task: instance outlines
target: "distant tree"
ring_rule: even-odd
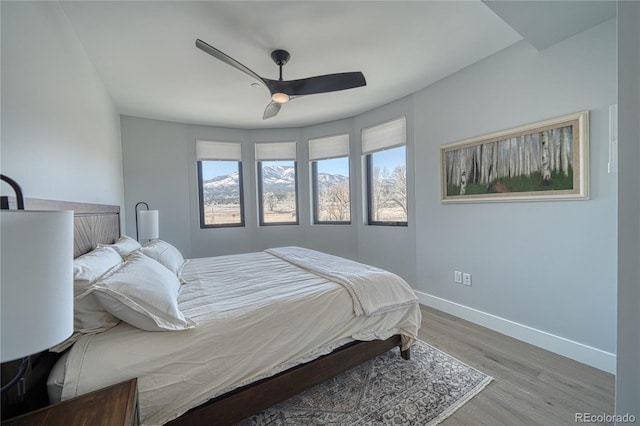
[[[399,220],[406,220],[407,216],[407,198],[406,167],[403,165],[398,165],[391,171],[385,167],[381,169],[375,168],[373,172],[372,193],[374,220],[385,220],[381,215],[385,209],[389,210],[400,207],[403,213]]]
[[[343,182],[332,185],[328,190],[328,193],[326,199],[328,202],[327,214],[330,220],[341,221],[345,221],[349,219],[350,215],[350,203],[349,182]]]
[[[391,188],[389,200],[392,203],[402,208],[403,209],[405,221],[407,217],[407,192],[406,169],[405,165],[397,165],[394,169],[391,175]]]
[[[372,188],[372,193],[369,195],[372,196],[374,215],[374,220],[380,220],[380,215],[382,208],[389,202],[389,191],[387,187],[387,182],[389,181],[390,173],[388,169],[385,166],[382,170],[379,168],[374,168],[372,180],[371,184]]]
[[[277,196],[272,192],[268,192],[263,195],[263,200],[266,205],[267,205],[268,209],[272,212],[279,201]]]
[[[210,224],[215,223],[215,205],[218,204],[213,193],[205,190],[203,196],[203,202],[204,206],[203,206],[205,217],[205,222]]]

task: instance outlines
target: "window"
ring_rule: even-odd
[[[220,142],[196,140],[196,154],[198,169],[199,203],[200,209],[200,228],[244,226],[244,209],[241,152],[241,144],[234,142]]]
[[[271,143],[256,143],[256,152],[258,187],[259,222],[261,226],[268,225],[298,224],[297,181],[296,142],[275,142]]]
[[[349,171],[349,134],[344,134],[330,137],[309,140],[309,157],[311,161],[313,204],[313,224],[351,224],[350,186]]]
[[[367,207],[368,225],[388,225],[407,226],[407,195],[406,172],[406,119],[404,116],[371,128],[362,129],[362,151],[366,161],[367,185]]]

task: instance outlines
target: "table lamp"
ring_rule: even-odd
[[[68,338],[73,333],[73,211],[64,211],[0,210],[0,256],[1,260],[0,279],[0,362],[5,362],[23,358],[19,374],[2,388],[2,393],[19,381],[28,367],[29,356],[54,346]],[[19,205],[24,205],[21,192],[16,191]],[[4,182],[15,182],[1,174]]]

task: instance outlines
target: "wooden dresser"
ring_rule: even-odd
[[[43,408],[31,412],[2,422],[2,426],[103,426],[135,426],[139,425],[138,410],[137,379],[133,379],[124,382]]]

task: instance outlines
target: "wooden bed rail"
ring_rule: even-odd
[[[291,397],[305,390],[369,360],[401,344],[401,339],[398,334],[386,340],[378,340],[366,342],[362,341],[353,342],[315,360],[292,368],[276,375],[251,384],[215,398],[204,404],[194,408],[166,425],[174,426],[205,426],[214,425],[219,426],[232,425],[244,419]],[[409,359],[409,350],[401,352],[402,358]]]

